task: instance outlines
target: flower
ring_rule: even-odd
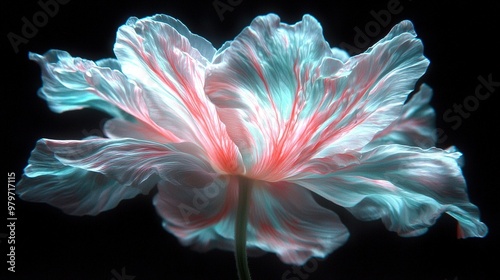
[[[429,62],[423,55],[423,47],[409,21],[400,22],[382,39],[363,53],[350,57],[342,50],[330,47],[323,37],[321,26],[312,16],[306,15],[295,26],[282,23],[277,15],[259,16],[234,39],[217,50],[205,39],[192,33],[179,21],[163,14],[141,19],[131,18],[118,31],[114,49],[117,59],[106,59],[95,62],[70,56],[67,52],[52,49],[43,55],[30,54],[30,58],[42,67],[43,86],[38,93],[56,113],[92,107],[113,116],[104,127],[106,138],[91,137],[80,140],[38,140],[17,190],[21,198],[29,201],[46,202],[74,215],[94,215],[113,208],[121,201],[158,189],[153,203],[164,221],[164,227],[183,243],[204,251],[213,248],[235,250],[239,233],[248,250],[275,252],[284,263],[300,265],[312,257],[325,257],[348,239],[348,231],[334,212],[319,205],[313,197],[313,193],[343,207],[362,220],[380,219],[388,229],[404,236],[422,235],[444,212],[458,220],[459,237],[484,237],[488,228],[480,221],[478,208],[469,201],[461,169],[462,155],[453,147],[442,149],[435,147],[434,112],[429,103],[432,93],[425,83],[412,96],[417,80],[424,74]]]

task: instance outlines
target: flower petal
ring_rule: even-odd
[[[348,58],[344,66],[338,54],[332,51],[324,40],[319,23],[310,16],[304,16],[303,21],[291,26],[280,23],[276,15],[256,18],[224,51],[217,54],[209,70],[205,87],[206,92],[217,106],[220,115],[243,155],[248,176],[270,181],[280,181],[299,173],[304,169],[313,168],[307,164],[311,159],[343,154],[349,151],[360,151],[380,131],[384,129],[397,119],[408,94],[412,91],[416,81],[425,72],[428,62],[423,56],[422,44],[415,36],[410,22],[404,22],[393,28],[389,35],[364,54]]]
[[[231,42],[226,43],[222,51],[218,51],[213,63],[208,69],[205,91],[216,105],[221,118],[226,125],[231,136],[243,154],[248,176],[271,181],[278,181],[284,177],[271,170],[280,170],[286,173],[300,158],[308,156],[307,152],[299,152],[308,144],[309,132],[315,130],[302,119],[309,119],[311,114],[321,101],[321,94],[313,83],[324,74],[322,70],[333,72],[341,68],[342,62],[334,58],[330,48],[323,37],[321,27],[315,19],[307,14],[302,21],[292,26],[280,22],[279,16],[271,15],[258,17]]]
[[[331,49],[332,53],[332,56],[337,59],[345,63],[350,57],[347,51],[344,50],[339,48],[334,47],[334,48]]]
[[[318,257],[323,258],[336,249],[344,244],[348,238],[349,233],[336,214],[320,206],[313,198],[311,193],[300,186],[285,182],[277,182],[275,183],[261,183],[253,188],[252,203],[249,220],[251,226],[248,240],[251,246],[255,246],[266,251],[276,252],[283,262],[296,265],[303,265],[310,257]]]
[[[169,131],[159,126],[151,119],[142,89],[134,83],[128,80],[126,76],[119,71],[121,67],[117,61],[112,59],[101,60],[96,63],[91,61],[72,57],[65,51],[51,50],[42,56],[37,54],[30,54],[30,58],[38,63],[42,69],[43,86],[39,92],[40,96],[47,100],[52,110],[56,112],[61,112],[89,107],[101,110],[120,119],[142,122],[144,126],[149,126],[149,130],[155,130],[157,134],[161,134],[164,138],[163,142],[180,142],[178,138]]]
[[[202,170],[196,173],[189,173],[189,176],[178,176],[186,173],[181,167],[173,176],[174,180],[165,181],[158,184],[158,193],[154,199],[154,204],[159,214],[164,220],[163,225],[165,229],[175,235],[183,245],[189,245],[200,251],[204,251],[212,248],[231,249],[234,236],[234,222],[237,199],[237,180],[231,176],[218,176],[212,169]]]
[[[349,234],[336,214],[318,205],[314,200],[310,192],[299,186],[283,182],[275,183],[254,182],[250,205],[247,238],[247,246],[250,251],[264,251],[276,253],[283,262],[298,265],[304,264],[310,257],[324,257],[343,244],[347,239]],[[159,194],[155,197],[155,204],[160,215],[165,219],[164,224],[165,229],[177,236],[184,245],[192,245],[197,249],[203,251],[214,248],[229,250],[234,250],[234,229],[235,215],[238,198],[238,181],[236,177],[222,177],[206,181],[211,177],[210,170],[205,173],[200,173],[187,179],[191,183],[180,181],[174,184],[159,184]],[[197,182],[199,186],[193,186],[193,182]]]
[[[423,47],[420,40],[416,39],[412,24],[408,21],[404,21],[394,27],[388,35],[364,53],[354,56],[347,60],[343,69],[335,74],[331,79],[325,79],[325,92],[333,96],[330,107],[324,112],[329,118],[318,140],[321,150],[315,157],[319,158],[336,154],[342,154],[348,151],[360,151],[380,131],[386,128],[400,116],[403,105],[408,96],[414,89],[416,81],[425,71],[429,62],[423,55]]]
[[[488,229],[479,219],[479,212],[476,206],[469,202],[466,192],[466,185],[458,163],[461,153],[433,148],[424,150],[419,148],[399,145],[390,145],[380,146],[362,154],[360,163],[347,166],[337,171],[326,174],[304,174],[294,182],[313,191],[331,201],[348,209],[356,216],[361,219],[368,220],[381,219],[388,229],[406,236],[419,235],[426,231],[429,226],[433,225],[439,216],[445,212],[458,220],[460,228],[458,237],[481,237],[486,235]]]
[[[240,156],[237,148],[227,133],[225,126],[219,119],[215,107],[206,96],[203,90],[205,71],[205,66],[208,62],[207,58],[196,48],[190,44],[196,41],[183,25],[175,23],[170,19],[147,18],[143,19],[131,18],[127,23],[119,29],[114,50],[123,70],[127,77],[134,80],[144,91],[151,118],[155,123],[176,135],[179,139],[197,144],[206,151],[210,160],[221,173],[234,173],[242,170],[239,161]]]
[[[132,122],[117,118],[107,120],[104,126],[103,130],[106,137],[114,139],[127,138],[150,141],[158,143],[170,143],[167,138],[152,127],[141,122]]]
[[[421,147],[422,148],[430,148],[435,146],[437,139],[435,124],[435,112],[429,103],[432,97],[432,89],[425,84],[422,84],[420,90],[412,96],[410,100],[403,106],[403,110],[401,116],[385,129],[376,134],[373,140],[364,149],[368,150],[379,145],[386,144],[397,144]]]
[[[165,170],[174,169],[183,163],[193,161],[194,156],[184,152],[188,150],[194,152],[192,145],[186,146],[186,144],[164,145],[143,141],[128,139],[115,140],[99,138],[90,138],[85,140],[75,141],[68,141],[43,139],[38,141],[27,166],[24,175],[17,188],[20,198],[29,201],[48,203],[61,209],[67,213],[77,215],[95,215],[101,212],[115,207],[121,200],[131,198],[141,193],[147,194],[163,176]]]
[[[95,62],[78,58],[73,58],[69,53],[58,50],[50,50],[42,56],[34,53],[29,53],[29,58],[39,64],[42,70],[43,87],[38,92],[39,96],[46,100],[53,111],[59,113],[71,110],[76,110],[84,108],[94,108],[105,112],[116,117],[126,117],[127,113],[117,107],[110,104],[94,93],[93,89],[89,86],[85,78],[84,73],[90,69],[98,67]],[[100,61],[103,67],[107,67],[113,62]]]
[[[161,22],[166,24],[170,26],[176,30],[179,34],[183,36],[189,41],[190,45],[200,53],[208,62],[212,61],[214,55],[216,51],[212,44],[204,38],[196,34],[191,33],[189,29],[179,20],[167,15],[161,14],[157,14],[157,15],[147,18],[153,21]]]

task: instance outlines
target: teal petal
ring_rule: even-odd
[[[427,84],[422,84],[419,91],[415,93],[407,103],[403,106],[403,110],[400,117],[397,119],[388,127],[376,134],[371,142],[364,149],[369,150],[379,145],[388,144],[398,144],[426,148],[430,148],[436,146],[437,136],[435,122],[435,112],[430,103],[432,96],[432,90]]]
[[[174,170],[183,164],[191,166],[193,161],[198,163],[203,161],[189,153],[197,151],[196,147],[187,144],[165,145],[144,141],[129,139],[118,139],[91,138],[84,140],[55,140],[43,139],[39,140],[31,156],[22,178],[18,184],[17,191],[20,198],[28,201],[48,203],[61,209],[68,214],[79,215],[94,215],[115,207],[121,200],[132,198],[139,194],[147,194],[161,179],[172,180],[163,176],[169,170]]]
[[[370,220],[381,219],[388,229],[404,236],[420,235],[436,222],[442,213],[446,213],[457,219],[459,226],[458,237],[484,237],[487,232],[487,227],[480,221],[478,208],[469,201],[466,191],[466,184],[460,168],[461,154],[454,150],[443,150],[435,148],[424,149],[393,144],[391,145],[382,145],[361,154],[359,163],[346,165],[341,168],[332,165],[332,170],[322,174],[312,172],[301,174],[300,178],[295,178],[293,182],[302,186],[351,211],[354,215],[363,220]]]
[[[111,60],[103,60],[97,64],[91,61],[79,58],[72,57],[69,53],[58,50],[51,50],[43,55],[32,53],[29,54],[29,58],[39,64],[42,70],[42,76],[43,86],[39,91],[39,96],[46,100],[50,108],[55,112],[60,113],[72,110],[78,110],[84,108],[93,108],[104,112],[115,117],[130,119],[130,116],[123,110],[97,96],[93,89],[86,80],[85,73],[91,69],[98,69],[102,68],[98,64],[105,68],[111,66],[116,69],[119,65]]]

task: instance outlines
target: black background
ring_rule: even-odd
[[[499,244],[498,138],[495,134],[499,127],[499,87],[466,118],[458,128],[453,129],[453,123],[444,119],[443,114],[475,93],[475,89],[479,84],[478,75],[500,81],[499,58],[499,3],[495,1],[471,1],[467,4],[450,1],[446,3],[400,0],[402,11],[391,17],[390,23],[370,39],[370,45],[385,35],[393,25],[404,19],[410,19],[424,44],[425,54],[432,63],[421,80],[434,88],[433,105],[437,113],[437,125],[447,136],[438,146],[456,145],[464,154],[466,162],[463,172],[468,182],[470,199],[480,208],[483,221],[490,227],[489,235],[482,239],[456,240],[456,222],[445,214],[423,237],[402,238],[384,228],[380,222],[359,222],[341,208],[331,206],[341,217],[351,233],[349,241],[341,248],[322,260],[312,272],[287,279],[500,279]],[[131,16],[142,17],[162,13],[178,18],[193,32],[206,38],[219,48],[224,41],[233,39],[255,16],[273,12],[278,14],[284,22],[292,24],[300,20],[305,12],[314,15],[323,26],[325,37],[332,47],[344,42],[354,46],[355,27],[362,29],[374,18],[370,11],[386,9],[388,1],[331,1],[298,1],[269,2],[244,0],[231,11],[225,12],[221,21],[211,1],[91,1],[73,0],[66,4],[25,44],[19,45],[19,52],[15,53],[7,38],[9,31],[21,35],[22,17],[30,18],[41,9],[36,1],[21,1],[2,5],[2,82],[4,133],[4,172],[15,172],[17,181],[38,138],[75,139],[100,134],[100,128],[107,116],[92,110],[54,114],[35,93],[41,85],[39,66],[27,59],[28,51],[43,53],[52,48],[69,51],[72,55],[94,60],[114,56],[112,50],[117,28]],[[180,245],[174,237],[162,229],[161,222],[151,203],[151,196],[143,196],[121,203],[117,208],[94,217],[70,217],[50,206],[16,200],[16,274],[7,272],[7,239],[1,239],[0,274],[2,279],[113,279],[113,270],[121,274],[122,268],[136,280],[153,279],[237,279],[233,253],[215,250],[207,253],[198,253]],[[273,253],[248,260],[254,279],[280,279],[292,267],[282,263]],[[0,234],[8,230],[1,227]]]

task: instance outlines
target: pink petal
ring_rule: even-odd
[[[310,257],[324,257],[343,244],[347,239],[349,234],[336,214],[318,205],[314,200],[310,192],[296,185],[283,182],[277,183],[253,182],[247,236],[247,246],[250,251],[258,250],[276,253],[284,263],[299,265],[305,263]],[[214,180],[207,180],[211,175],[207,170],[207,173],[200,172],[187,178],[176,183],[162,184],[159,188],[159,193],[155,199],[155,204],[160,215],[165,219],[164,227],[178,237],[184,245],[192,245],[197,249],[203,251],[215,248],[230,250],[234,250],[234,227],[238,190],[238,182],[236,177],[220,177]]]
[[[239,161],[240,156],[237,148],[227,134],[225,126],[219,119],[215,107],[208,99],[203,90],[205,71],[205,66],[208,62],[207,58],[191,45],[194,39],[185,36],[187,31],[183,26],[180,34],[176,29],[181,25],[175,24],[170,20],[157,21],[157,17],[141,19],[132,18],[118,30],[115,52],[124,72],[128,78],[132,79],[143,89],[146,96],[146,103],[153,121],[163,128],[170,131],[180,139],[197,144],[205,150],[210,161],[222,173],[234,173],[241,172],[241,167]]]
[[[243,155],[248,176],[269,181],[279,181],[295,175],[308,168],[314,168],[308,163],[313,159],[359,151],[372,140],[374,136],[398,118],[408,94],[412,91],[416,81],[424,72],[429,62],[422,55],[422,44],[415,36],[411,23],[403,22],[396,26],[386,38],[365,53],[348,59],[337,52],[333,53],[323,38],[320,25],[311,16],[304,16],[303,21],[291,26],[281,23],[276,15],[268,15],[257,19],[223,50],[217,53],[213,65],[209,68],[205,90],[217,107],[220,115]],[[347,59],[345,66],[338,58]]]
[[[231,42],[224,45],[218,52],[208,71],[205,89],[211,100],[217,105],[219,114],[226,125],[231,136],[243,154],[248,176],[270,181],[279,181],[299,162],[312,155],[307,148],[319,124],[311,124],[310,119],[317,107],[321,105],[323,88],[314,82],[326,72],[334,72],[342,67],[342,62],[334,58],[329,46],[323,38],[321,26],[315,19],[308,15],[304,16],[302,21],[292,26],[281,23],[277,15],[270,15],[258,17]]]

